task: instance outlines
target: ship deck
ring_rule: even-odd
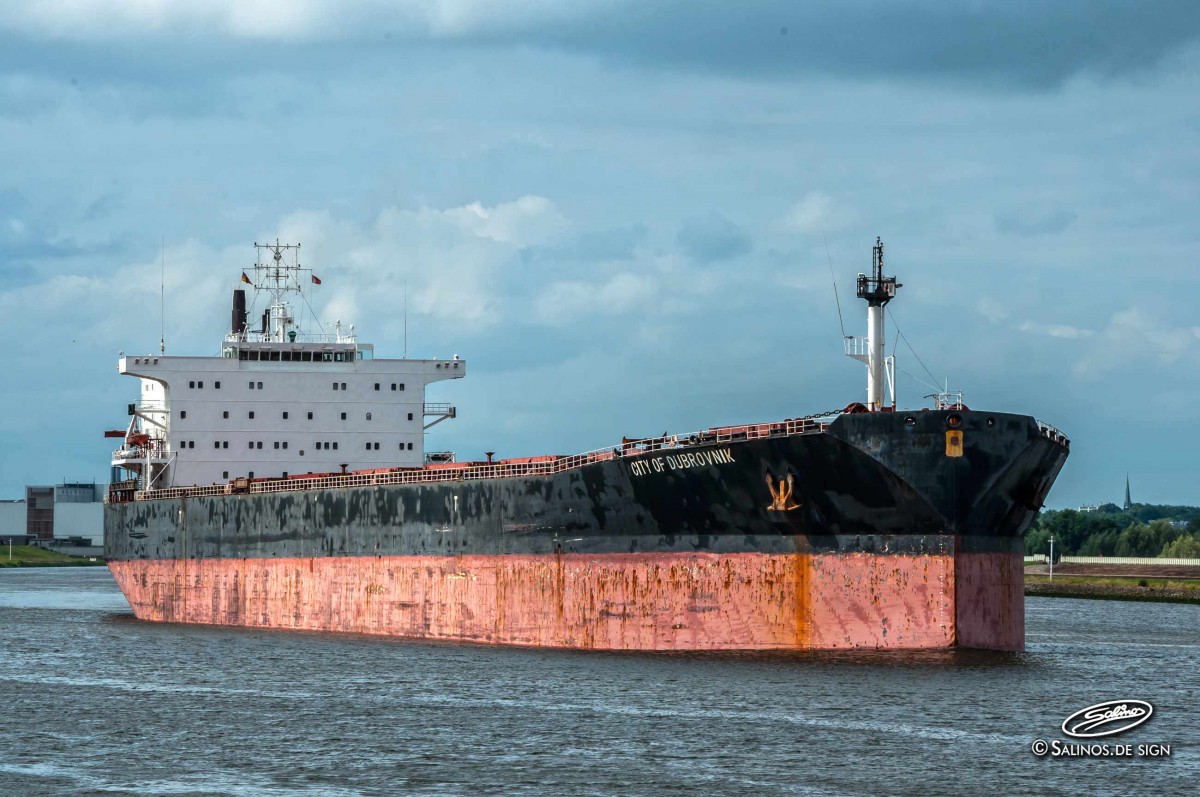
[[[551,475],[619,458],[634,458],[648,454],[686,454],[689,450],[716,444],[825,433],[836,418],[845,412],[853,412],[852,405],[846,409],[772,422],[716,427],[693,433],[669,434],[653,438],[625,439],[618,445],[572,455],[545,455],[486,462],[479,461],[435,463],[416,468],[391,468],[343,473],[314,473],[294,474],[284,478],[239,479],[223,484],[138,490],[127,484],[124,488],[113,486],[105,500],[109,504],[194,497],[321,490],[335,488],[472,481]],[[1037,421],[1041,435],[1066,444],[1067,437],[1053,426]]]
[[[699,432],[667,435],[654,438],[626,439],[617,445],[573,455],[548,455],[500,460],[496,462],[454,462],[429,464],[419,468],[392,468],[342,473],[314,473],[294,474],[284,478],[264,478],[236,480],[227,483],[202,486],[185,486],[146,490],[112,488],[105,503],[121,503],[193,497],[316,490],[353,487],[469,481],[551,475],[618,458],[632,458],[651,453],[683,453],[702,446],[741,441],[824,433],[840,411],[803,417],[772,422],[710,428]]]

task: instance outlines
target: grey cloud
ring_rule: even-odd
[[[414,23],[386,11],[362,11],[339,24],[306,30],[300,37],[277,36],[268,47],[220,30],[180,30],[186,49],[180,50],[174,37],[127,36],[110,40],[36,40],[17,34],[0,35],[0,70],[17,71],[32,63],[53,64],[43,68],[85,86],[100,72],[135,82],[169,81],[179,74],[205,73],[211,78],[234,71],[300,71],[319,74],[330,67],[344,67],[349,46],[357,64],[364,58],[404,59],[429,48],[461,47],[555,49],[636,64],[783,80],[806,74],[920,80],[1045,90],[1084,72],[1112,78],[1145,70],[1200,40],[1200,4],[1189,0],[1163,0],[1151,5],[1131,0],[1011,0],[1002,3],[888,2],[881,0],[848,0],[837,4],[778,0],[665,0],[655,3],[618,0],[572,13],[541,15],[513,11],[508,19],[497,20],[494,12],[464,13],[462,23],[446,30]]]
[[[717,213],[712,213],[686,219],[677,235],[676,241],[681,250],[689,257],[698,263],[710,263],[729,259],[748,253],[752,248],[750,239],[742,228]]]
[[[781,0],[744,0],[734,4],[712,0],[675,0],[662,4],[627,3],[588,19],[572,20],[555,29],[526,31],[524,44],[552,43],[565,48],[646,63],[767,77],[788,77],[812,72],[857,77],[906,77],[1037,88],[1054,87],[1082,71],[1113,77],[1155,66],[1164,56],[1200,39],[1200,4],[1186,0],[1169,0],[1151,6],[1130,0],[1067,0],[1051,3],[1035,0],[1012,0],[1003,3],[887,2],[798,3]]]

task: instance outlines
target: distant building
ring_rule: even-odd
[[[0,534],[25,534],[40,544],[48,544],[55,539],[80,538],[96,545],[103,545],[103,499],[105,486],[92,483],[66,483],[58,485],[26,486],[26,500],[0,502]],[[22,528],[18,528],[17,517],[23,514]]]
[[[1078,507],[1078,511],[1083,512],[1090,512],[1099,510],[1100,506],[1097,504],[1095,505],[1088,504]]]
[[[22,544],[26,537],[27,513],[25,499],[10,500],[0,500],[0,544],[7,545],[9,539],[13,539],[13,544]]]
[[[26,486],[26,533],[38,540],[52,540],[54,536],[54,488],[50,486]]]

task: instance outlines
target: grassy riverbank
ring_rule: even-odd
[[[1030,596],[1040,596],[1192,603],[1200,603],[1200,579],[1161,577],[1133,577],[1070,575],[1055,575],[1053,582],[1045,575],[1027,573],[1025,577],[1025,595]]]
[[[0,550],[0,567],[36,567],[59,566],[86,566],[105,565],[104,561],[99,558],[68,556],[55,551],[33,546],[12,546],[10,559],[8,546],[2,546]]]

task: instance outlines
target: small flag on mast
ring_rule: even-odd
[[[311,280],[313,284],[318,285],[322,284],[321,283],[321,279],[314,274],[311,275]]]
[[[253,284],[247,274],[243,271],[241,275],[241,282],[248,284]]]

